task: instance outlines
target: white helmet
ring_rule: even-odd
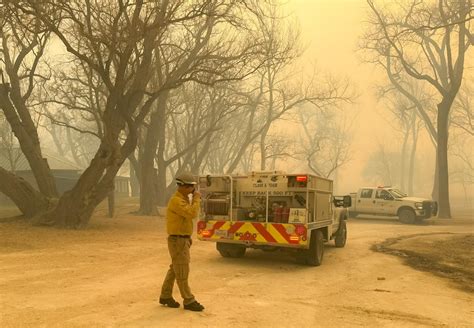
[[[193,185],[197,184],[193,175],[191,174],[193,173],[187,172],[186,171],[181,173],[175,178],[175,179],[178,185]]]

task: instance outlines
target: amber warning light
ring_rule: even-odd
[[[307,182],[307,176],[296,176],[296,181],[299,182]]]

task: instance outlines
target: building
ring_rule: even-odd
[[[62,194],[66,191],[71,189],[77,182],[84,169],[68,159],[53,154],[47,151],[43,151],[43,155],[47,160],[56,184],[59,193]],[[0,149],[0,167],[12,172],[29,182],[34,188],[38,189],[38,187],[32,171],[26,158],[18,147],[11,149]],[[115,179],[115,194],[119,197],[128,197],[130,194],[130,186],[129,177],[117,176]],[[11,204],[11,202],[4,194],[0,192],[0,204]]]

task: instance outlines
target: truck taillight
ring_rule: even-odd
[[[295,228],[295,233],[299,236],[307,235],[306,234],[307,231],[305,226],[303,225],[296,225]]]
[[[296,176],[296,181],[299,182],[307,182],[307,176]]]
[[[206,222],[204,221],[198,221],[197,226],[198,231],[200,230],[204,230],[206,227]]]

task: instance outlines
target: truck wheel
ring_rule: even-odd
[[[346,221],[343,219],[341,219],[340,226],[336,234],[335,241],[335,246],[341,248],[345,246],[347,237],[347,230]]]
[[[236,246],[229,250],[230,257],[237,258],[243,257],[245,255],[246,251],[246,247],[240,247]]]
[[[398,216],[400,221],[401,222],[407,224],[413,224],[415,221],[416,217],[415,213],[412,209],[406,208],[402,208],[399,212]]]
[[[227,248],[224,246],[227,246],[221,243],[216,243],[216,248],[223,258],[224,257],[230,257],[230,255]]]
[[[323,232],[320,230],[315,230],[317,231],[312,231],[311,236],[309,250],[308,248],[306,263],[312,266],[317,266],[321,265],[323,259],[324,249],[324,239]]]
[[[216,246],[216,248],[223,257],[228,257],[237,258],[242,257],[245,255],[246,249],[247,248],[235,245],[231,245],[223,243],[218,243],[217,241]]]

